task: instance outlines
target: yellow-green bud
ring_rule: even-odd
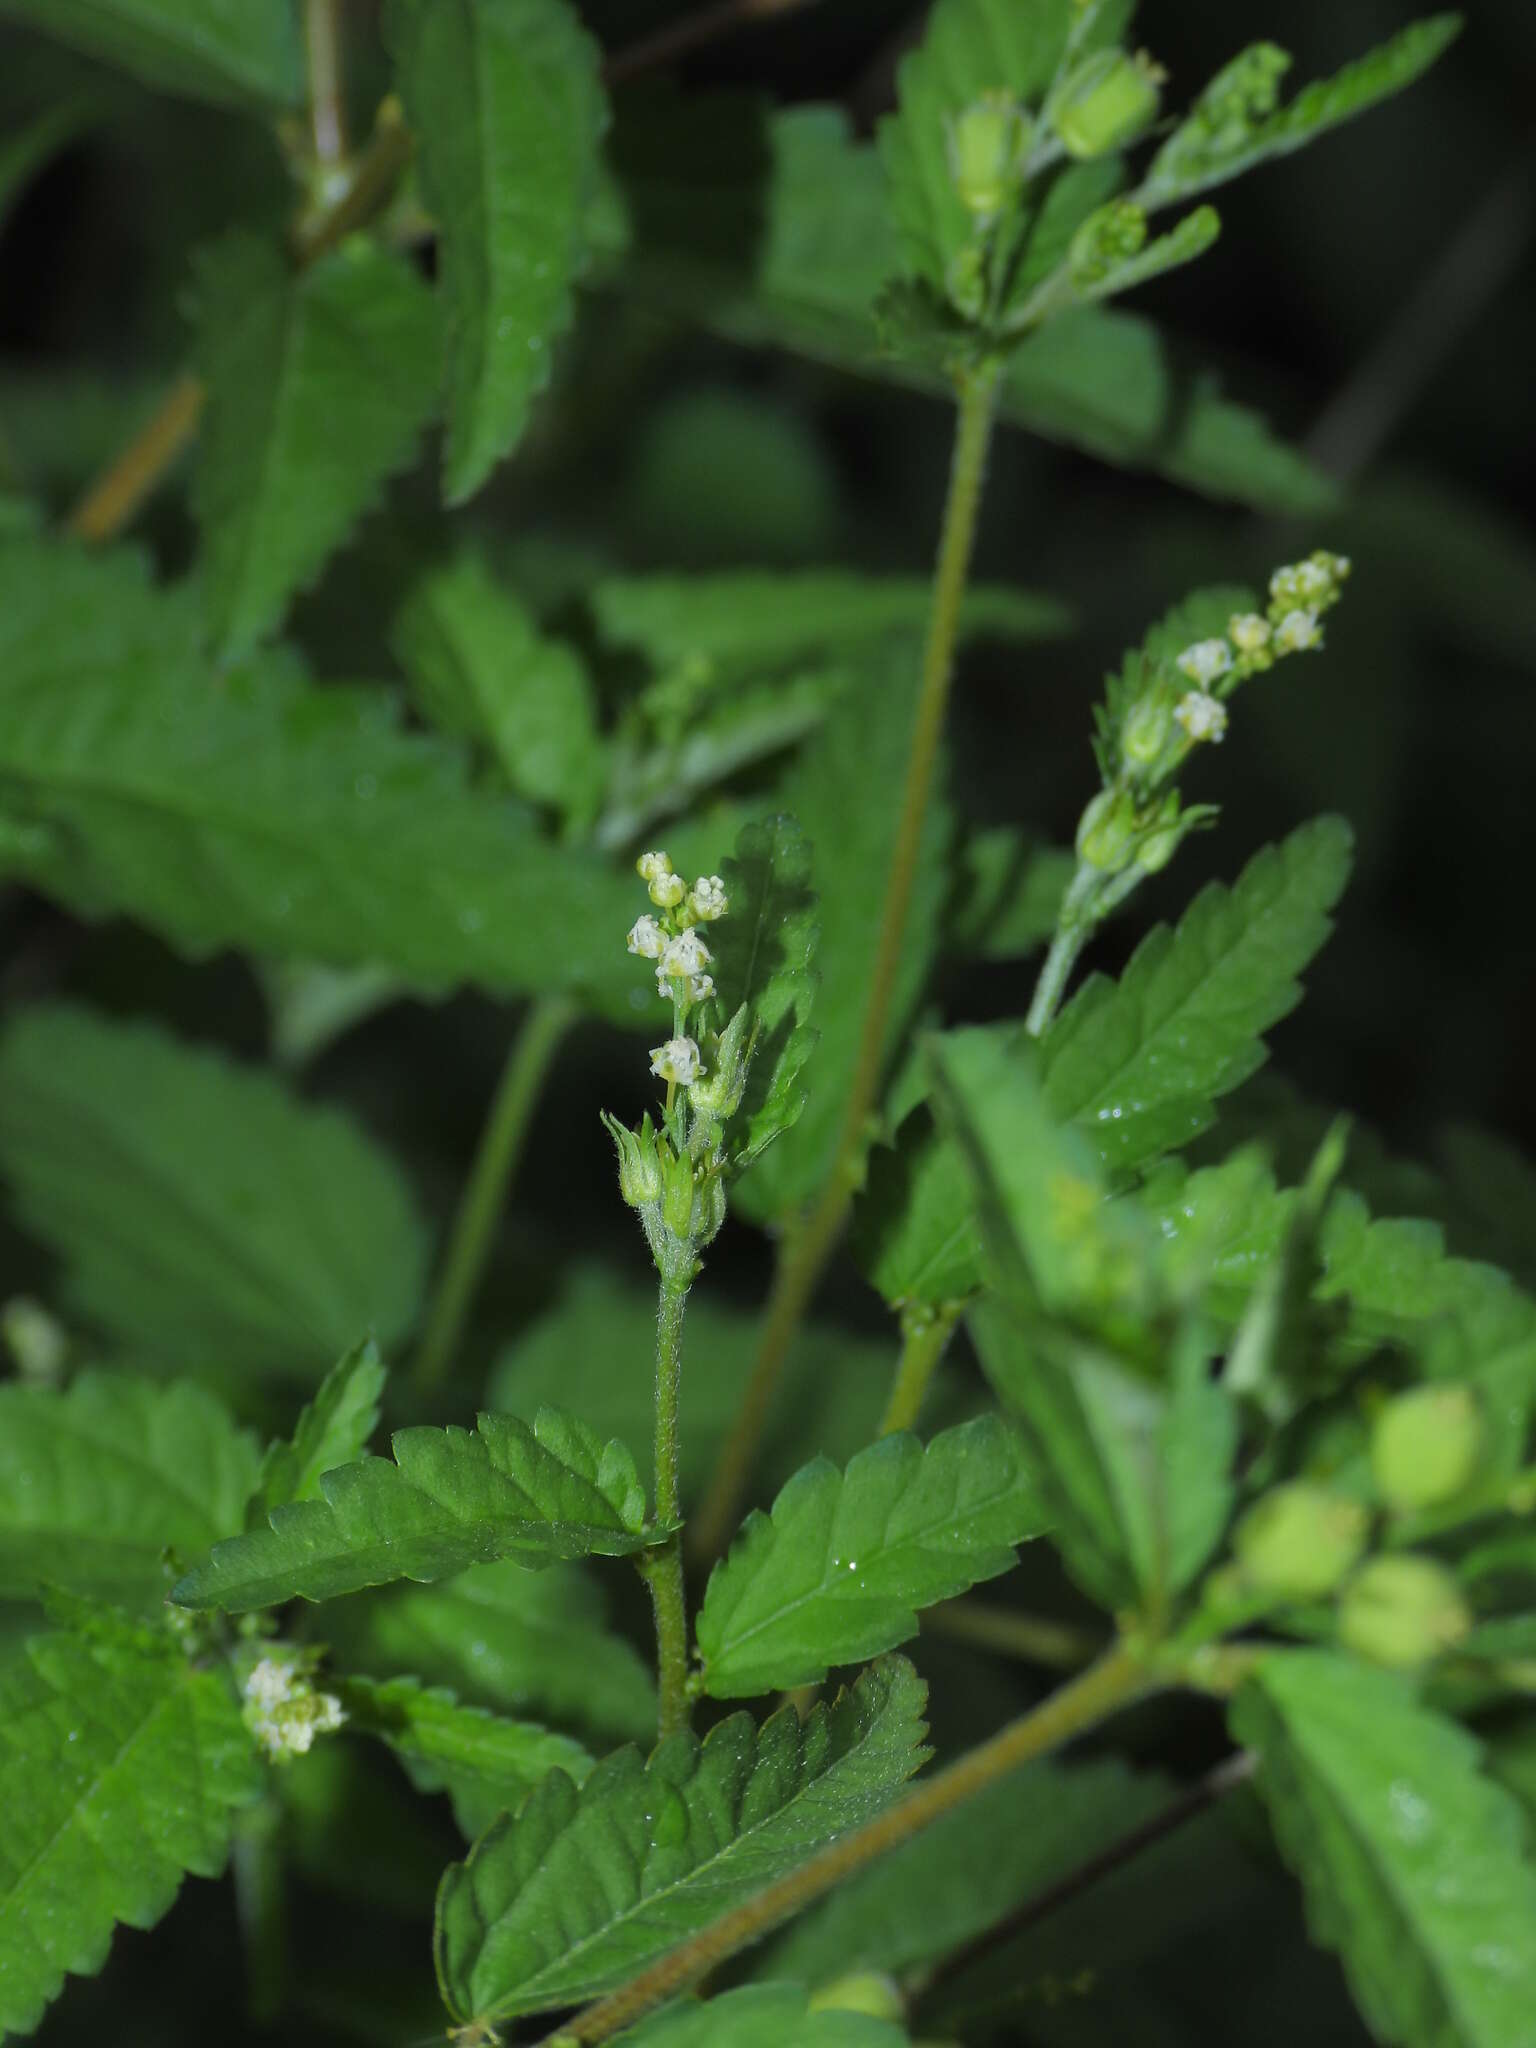
[[[1084,810],[1078,828],[1076,850],[1081,860],[1106,873],[1113,873],[1125,867],[1131,858],[1136,826],[1135,804],[1128,791],[1105,790],[1093,799]]]
[[[1160,759],[1167,745],[1172,729],[1172,706],[1163,695],[1155,692],[1132,705],[1125,718],[1121,734],[1121,751],[1127,761],[1138,767],[1151,767]]]
[[[662,1175],[657,1153],[654,1130],[647,1112],[637,1133],[605,1113],[602,1120],[616,1144],[622,1198],[630,1206],[640,1209],[659,1200],[662,1192]]]
[[[1148,875],[1156,874],[1168,865],[1190,828],[1187,820],[1181,817],[1178,793],[1170,790],[1163,800],[1154,829],[1141,842],[1137,851],[1137,865]]]
[[[1074,283],[1084,287],[1099,283],[1141,252],[1149,234],[1145,211],[1130,201],[1116,200],[1090,214],[1073,237],[1068,254],[1069,271]]]
[[[1376,1418],[1371,1445],[1371,1464],[1378,1494],[1385,1505],[1402,1513],[1432,1507],[1461,1493],[1474,1476],[1483,1446],[1483,1419],[1477,1396],[1471,1388],[1457,1384],[1423,1386],[1393,1398]]]
[[[1120,50],[1107,50],[1089,57],[1070,78],[1052,111],[1052,123],[1070,155],[1083,159],[1099,157],[1127,144],[1145,131],[1157,118],[1163,73],[1143,51],[1133,56]]]
[[[692,1235],[695,1191],[693,1161],[687,1153],[673,1154],[669,1151],[662,1161],[662,1214],[667,1227],[678,1238],[686,1239]]]
[[[810,1996],[807,2003],[810,2012],[836,2011],[856,2013],[898,2024],[905,2018],[905,2006],[898,1986],[890,1976],[875,1971],[854,1971],[830,1983]]]
[[[1352,1569],[1364,1549],[1368,1532],[1368,1513],[1357,1503],[1305,1482],[1293,1482],[1278,1487],[1257,1502],[1238,1527],[1233,1548],[1246,1580],[1255,1589],[1295,1600],[1317,1599],[1331,1593]]]
[[[1472,1628],[1472,1616],[1452,1574],[1432,1559],[1406,1555],[1388,1555],[1371,1560],[1349,1583],[1340,1599],[1338,1619],[1339,1642],[1361,1656],[1390,1667],[1408,1669],[1427,1663],[1462,1641]]]
[[[951,303],[962,316],[969,320],[979,320],[985,310],[987,301],[987,281],[985,255],[981,245],[971,244],[959,250],[950,263],[946,278],[947,293]]]
[[[952,183],[966,209],[983,225],[995,219],[1022,184],[1030,139],[1030,124],[1021,107],[1006,93],[986,93],[948,123],[949,164]]]

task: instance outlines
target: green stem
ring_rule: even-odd
[[[312,143],[317,164],[330,170],[345,160],[347,152],[346,126],[341,74],[340,0],[305,0],[304,16]]]
[[[248,2014],[254,2024],[269,2027],[283,2011],[287,1997],[290,1961],[281,1831],[283,1814],[275,1797],[269,1794],[239,1817],[234,1833],[231,1860],[237,1914],[245,1957]]]
[[[1044,1035],[1059,1008],[1065,988],[1092,928],[1089,905],[1103,879],[1099,870],[1081,862],[1062,904],[1057,929],[1041,971],[1026,1020],[1026,1033],[1037,1038]]]
[[[414,1376],[418,1391],[430,1390],[440,1383],[452,1360],[483,1273],[491,1242],[550,1062],[576,1013],[564,998],[548,998],[530,1005],[515,1037],[487,1117],[475,1159],[458,1208],[424,1336],[415,1361]]]
[[[941,532],[922,675],[902,799],[854,1066],[832,1163],[821,1193],[804,1224],[786,1236],[744,1401],[697,1519],[693,1539],[701,1557],[717,1555],[736,1520],[785,1357],[848,1216],[886,1056],[889,1015],[949,698],[961,611],[974,545],[995,412],[998,365],[989,363],[961,375],[952,470]]]
[[[902,1347],[889,1399],[877,1433],[883,1436],[914,1428],[927,1392],[960,1313],[960,1304],[947,1304],[920,1317],[903,1318]]]
[[[641,1557],[639,1566],[651,1592],[656,1627],[659,1700],[658,1739],[687,1727],[691,1713],[688,1692],[688,1629],[680,1531],[674,1531],[664,1543]],[[681,1521],[680,1433],[681,1340],[688,1285],[662,1277],[659,1296],[655,1377],[654,1457],[656,1519],[664,1525]]]
[[[898,1805],[842,1837],[669,1952],[618,1991],[594,2003],[547,2037],[545,2048],[590,2048],[607,2040],[875,1860],[897,1848],[937,1820],[1035,1758],[1052,1751],[1153,1688],[1141,1662],[1119,1646],[1035,1708],[921,1786]]]
[[[1054,1669],[1078,1670],[1102,1651],[1102,1638],[1082,1629],[1045,1617],[1029,1615],[971,1600],[955,1598],[924,1611],[921,1622],[925,1630],[1028,1663]]]

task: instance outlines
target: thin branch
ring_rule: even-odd
[[[305,34],[309,87],[311,134],[316,162],[328,171],[343,163],[347,154],[346,118],[342,75],[341,0],[305,0]]]
[[[603,70],[607,84],[618,84],[643,71],[670,63],[702,46],[748,25],[788,14],[812,4],[816,0],[720,0],[640,40],[609,57]]]

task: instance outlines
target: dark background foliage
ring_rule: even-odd
[[[1536,755],[1536,544],[1520,517],[1531,492],[1536,293],[1528,260],[1536,203],[1528,152],[1536,19],[1522,0],[1472,0],[1466,34],[1426,82],[1313,151],[1227,189],[1218,249],[1140,300],[1352,490],[1337,514],[1302,532],[1009,432],[1000,439],[980,550],[979,573],[1059,591],[1080,616],[1075,641],[1019,654],[968,655],[953,722],[952,784],[970,814],[1068,833],[1090,788],[1089,713],[1103,670],[1155,615],[1195,582],[1251,578],[1319,541],[1353,554],[1357,569],[1324,658],[1242,697],[1229,739],[1190,794],[1221,798],[1225,816],[1102,942],[1102,964],[1117,965],[1152,914],[1173,914],[1205,874],[1233,875],[1253,849],[1320,809],[1348,814],[1360,838],[1356,878],[1302,1010],[1276,1034],[1275,1064],[1309,1099],[1351,1107],[1398,1152],[1429,1157],[1444,1126],[1471,1121],[1536,1150],[1536,966],[1526,905],[1531,761]],[[940,407],[805,364],[673,333],[594,297],[533,437],[470,514],[519,538],[527,565],[557,535],[635,567],[839,561],[922,572],[931,556],[949,437]],[[0,29],[0,118],[98,77],[109,112],[30,187],[0,238],[0,433],[61,509],[151,403],[180,360],[188,251],[231,217],[278,216],[288,201],[279,155],[256,126],[132,91],[17,30]],[[481,1363],[540,1300],[561,1257],[583,1248],[642,1271],[595,1108],[635,1109],[634,1043],[591,1025],[564,1052],[537,1122],[526,1176],[476,1340]],[[402,1156],[439,1214],[454,1195],[506,1043],[506,1013],[465,1000],[390,1008],[324,1056],[315,1086],[351,1100]],[[318,1887],[343,1866],[377,1893],[366,1913],[296,1914],[296,1944],[327,1949],[329,1988],[304,2039],[340,2039],[342,2004],[384,1997],[378,2039],[406,2037],[405,1985],[419,1991],[423,2036],[439,2025],[419,1924],[402,1940],[386,1893],[416,1909],[453,1845],[379,1764],[344,1836],[318,1821],[301,1851]],[[0,894],[0,994],[7,1003],[56,992],[165,1017],[254,1053],[266,1028],[258,988],[236,962],[189,968],[125,926],[90,936],[33,898]],[[108,2021],[119,2043],[239,2037],[238,1949],[231,1893],[193,1885],[157,1946],[125,1935],[107,1977],[76,1988],[44,2032],[61,2043]],[[867,126],[889,101],[894,63],[922,10],[873,0],[825,1],[700,53],[682,68],[688,84],[754,84],[788,100],[842,99]],[[1147,3],[1140,28],[1183,96],[1251,36],[1275,34],[1297,53],[1300,76],[1328,71],[1402,24],[1397,0]],[[440,518],[427,475],[404,480],[297,617],[323,668],[354,675],[389,673],[369,595],[401,532]],[[1257,2008],[1268,1970],[1299,1968],[1295,1908],[1230,1826],[1198,1883],[1259,1906],[1243,1994]],[[1016,1014],[1028,1000],[1029,964],[965,969],[938,991],[951,1018]],[[1315,2022],[1295,2015],[1311,1983],[1286,1982],[1286,2038],[1358,2039],[1330,1966],[1319,1963]],[[1187,2039],[1249,2038],[1202,1939],[1206,1989],[1180,2013]],[[660,0],[587,0],[587,18],[608,47],[621,47],[675,11]],[[732,1226],[713,1264],[749,1300],[764,1284],[761,1241]],[[986,1726],[995,1674],[955,1660],[936,1690]],[[144,528],[169,568],[190,552],[184,502],[166,492]],[[36,1282],[35,1254],[0,1242],[0,1294]],[[1072,2037],[1042,1992],[1027,2038]],[[1171,1937],[1157,1974],[1172,1986],[1190,1947]],[[867,1316],[870,1297],[845,1273],[840,1311]],[[1177,1859],[1147,1886],[1197,1881]],[[174,2036],[165,1993],[180,1981]]]

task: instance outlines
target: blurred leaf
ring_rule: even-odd
[[[760,103],[735,97],[689,98],[686,114],[666,95],[627,95],[613,139],[614,178],[595,205],[588,229],[606,278],[631,294],[750,346],[776,346],[846,369],[950,396],[949,381],[929,367],[877,353],[873,305],[901,260],[875,150],[853,141],[841,109],[797,106],[770,117]],[[1012,353],[999,395],[1001,417],[1110,462],[1157,471],[1192,489],[1276,512],[1312,514],[1334,503],[1335,489],[1302,455],[1276,439],[1260,416],[1221,397],[1210,371],[1189,365],[1152,324],[1129,314],[1087,307],[1046,325]],[[711,194],[707,216],[697,202],[702,188]]]
[[[810,888],[811,854],[796,820],[781,816],[745,826],[737,839],[735,857],[722,863],[731,911],[715,931],[719,1013],[729,1020],[743,1004],[747,1007],[749,1041],[754,1045],[743,1100],[731,1124],[732,1157],[747,1162],[795,1124],[806,1100],[798,1079],[819,1035],[809,1022],[818,981],[812,963],[817,942],[816,899]]]
[[[301,1414],[290,1439],[271,1444],[262,1463],[259,1485],[247,1511],[247,1527],[260,1527],[272,1509],[287,1502],[318,1498],[322,1475],[361,1456],[378,1424],[381,1398],[387,1376],[376,1345],[370,1337],[350,1352],[334,1366]]]
[[[1408,86],[1433,64],[1460,31],[1461,16],[1448,12],[1416,22],[1331,78],[1310,84],[1285,107],[1275,111],[1278,80],[1291,63],[1288,55],[1271,43],[1252,45],[1215,76],[1197,100],[1188,117],[1160,147],[1136,195],[1147,208],[1165,205],[1225,182],[1264,161],[1302,147],[1326,131]]]
[[[829,1670],[890,1650],[917,1632],[917,1611],[1012,1568],[1016,1545],[1039,1533],[1044,1525],[1038,1496],[1012,1428],[994,1416],[983,1416],[937,1436],[926,1446],[909,1434],[888,1435],[853,1459],[844,1472],[824,1457],[801,1469],[779,1494],[770,1514],[751,1514],[711,1575],[696,1627],[705,1692],[716,1698],[744,1697],[821,1680]]]
[[[875,662],[836,703],[819,735],[805,750],[781,789],[782,808],[794,816],[810,842],[820,935],[817,948],[816,1049],[807,1071],[808,1100],[798,1123],[757,1160],[733,1191],[733,1205],[754,1220],[782,1219],[819,1190],[831,1165],[858,1050],[869,983],[878,943],[886,880],[898,826],[919,670],[915,649],[899,648]],[[930,805],[886,1024],[885,1055],[896,1047],[921,993],[937,948],[946,877],[942,853],[950,828],[944,805]],[[847,800],[853,787],[862,793],[858,804]]]
[[[416,990],[471,982],[502,993],[577,989],[622,1020],[634,1019],[636,990],[621,938],[633,915],[633,882],[579,848],[561,848],[538,836],[515,803],[467,787],[463,756],[448,745],[401,733],[392,700],[378,691],[304,686],[277,657],[217,677],[195,650],[197,612],[182,596],[153,591],[132,554],[93,557],[59,544],[19,541],[0,547],[0,808],[22,827],[5,846],[3,865],[85,915],[132,914],[193,956],[228,946],[339,964],[391,966]]]
[[[1414,2048],[1511,2048],[1525,2036],[1536,2001],[1536,1953],[1529,1936],[1536,1919],[1536,1879],[1519,1810],[1507,1794],[1478,1771],[1478,1747],[1460,1728],[1419,1706],[1402,1679],[1334,1656],[1290,1651],[1265,1658],[1233,1703],[1233,1733],[1260,1755],[1260,1783],[1283,1853],[1302,1879],[1313,1936],[1340,1953],[1362,2012],[1378,2036]]]
[[[390,15],[401,95],[419,147],[423,193],[438,223],[441,288],[447,305],[449,426],[443,489],[450,504],[470,498],[521,437],[532,403],[550,381],[554,345],[572,318],[572,284],[580,260],[582,223],[606,117],[596,50],[566,0],[393,0]]]
[[[384,481],[407,462],[437,405],[439,347],[436,309],[430,291],[406,261],[358,238],[296,273],[277,246],[239,232],[201,253],[196,272],[196,357],[209,394],[193,498],[203,542],[205,598],[211,634],[224,654],[242,654],[279,624],[293,595],[312,580],[377,497]]]
[[[1169,1789],[1152,1774],[1134,1772],[1116,1758],[1063,1767],[1049,1760],[1031,1765],[994,1785],[985,1796],[946,1816],[845,1883],[773,1941],[757,1966],[761,1973],[820,1985],[855,1969],[906,1973],[953,1952],[1165,1804]]]
[[[604,1759],[579,1792],[562,1773],[552,1773],[516,1815],[497,1824],[462,1864],[449,1867],[439,1893],[435,1945],[440,1985],[455,2020],[489,2023],[577,2001],[620,1984],[650,1960],[891,1802],[924,1760],[923,1686],[905,1659],[889,1658],[867,1671],[832,1707],[817,1705],[803,1726],[793,1708],[783,1709],[759,1728],[742,1712],[717,1725],[702,1744],[689,1733],[667,1737],[646,1761],[631,1747]]]
[[[868,1280],[894,1309],[913,1302],[935,1307],[965,1299],[982,1285],[982,1243],[970,1174],[959,1146],[936,1128],[930,1111],[921,1105],[906,1117],[890,1144],[873,1148],[865,1184],[856,1200],[849,1249]]]
[[[275,1077],[170,1036],[149,1023],[121,1023],[66,1006],[41,1006],[16,1015],[0,1036],[0,1161],[18,1220],[65,1261],[65,1298],[80,1313],[159,1364],[198,1374],[277,1373],[306,1379],[373,1327],[387,1340],[402,1334],[414,1318],[424,1276],[426,1238],[410,1192],[386,1155],[336,1110],[304,1104]]]
[[[148,1613],[160,1613],[168,1588],[167,1549],[187,1559],[240,1528],[260,1469],[256,1446],[212,1396],[191,1384],[156,1385],[124,1376],[88,1373],[64,1391],[16,1384],[0,1385],[0,1596],[21,1598],[50,1585]]]
[[[341,1603],[326,1613],[326,1636],[344,1665],[389,1677],[417,1675],[427,1684],[446,1686],[463,1700],[500,1711],[531,1713],[610,1737],[641,1738],[655,1729],[655,1689],[649,1669],[634,1648],[606,1627],[604,1602],[596,1584],[575,1566],[555,1565],[535,1573],[512,1560],[478,1566],[431,1588],[402,1586]]]
[[[232,0],[0,0],[0,14],[25,22],[123,70],[155,88],[222,105],[297,105],[303,96],[303,79],[296,11],[287,5],[248,6]]]
[[[99,111],[97,103],[84,94],[51,107],[29,120],[21,129],[0,139],[0,230],[4,227],[11,208],[37,173],[62,150],[70,146],[95,120]]]
[[[958,898],[948,920],[947,943],[956,953],[991,959],[1015,959],[1039,949],[1053,936],[1063,895],[1076,869],[1076,854],[1069,849],[1050,846],[1009,825],[970,832],[959,850]]]
[[[653,1413],[652,1373],[656,1336],[655,1285],[629,1285],[596,1264],[579,1263],[566,1271],[555,1305],[502,1352],[488,1382],[487,1399],[497,1407],[529,1410],[545,1400],[561,1400],[636,1446],[642,1476],[649,1479]],[[763,1484],[772,1487],[818,1450],[845,1459],[873,1436],[887,1392],[893,1360],[890,1344],[813,1320],[803,1328],[786,1369],[784,1400],[766,1438],[759,1467]],[[701,1493],[736,1412],[757,1343],[759,1315],[698,1289],[688,1305],[683,1342],[685,1426],[682,1433],[681,1468],[685,1502]]]
[[[510,1416],[481,1414],[476,1430],[411,1428],[393,1434],[394,1461],[368,1457],[323,1475],[319,1498],[276,1507],[268,1526],[215,1545],[210,1558],[178,1582],[171,1595],[180,1605],[242,1613],[299,1598],[320,1601],[405,1578],[427,1581],[451,1577],[470,1565],[511,1557],[531,1569],[561,1558],[630,1554],[653,1538],[644,1526],[645,1500],[630,1453],[566,1414],[544,1407],[531,1427]]]
[[[567,644],[541,635],[530,609],[472,554],[428,570],[412,588],[396,620],[392,639],[420,710],[441,731],[475,741],[495,761],[514,793],[550,805],[580,827],[589,824],[598,806],[604,763],[592,685],[578,656]]]
[[[1294,1007],[1301,993],[1293,977],[1316,954],[1331,930],[1329,915],[1348,877],[1353,839],[1342,820],[1323,817],[1256,855],[1230,890],[1213,882],[1195,899],[1176,930],[1160,926],[1143,940],[1117,984],[1095,974],[1083,985],[1045,1035],[1040,1059],[1046,1097],[1054,1113],[1087,1129],[1107,1166],[1124,1172],[1184,1143],[1213,1119],[1212,1100],[1245,1080],[1266,1057],[1260,1035]]]
[[[612,643],[641,651],[659,669],[694,661],[772,665],[857,647],[892,633],[922,634],[933,603],[927,579],[861,576],[837,569],[782,573],[753,570],[706,576],[611,578],[596,584],[590,599],[601,633]],[[1025,643],[1066,632],[1071,616],[1058,599],[985,583],[968,591],[962,613],[962,633]]]
[[[174,1642],[121,1624],[85,1639],[65,1632],[37,1636],[28,1645],[25,1659],[0,1673],[0,1904],[0,2031],[30,2034],[69,1973],[94,1975],[106,1960],[115,1922],[150,1928],[169,1910],[185,1874],[218,1877],[228,1856],[234,1811],[259,1797],[261,1777],[227,1677],[192,1667]]]
[[[834,2009],[808,2011],[805,1991],[790,1985],[753,1985],[699,2002],[680,2001],[619,2037],[620,2048],[785,2048],[792,2042],[794,2048],[903,2048],[908,2038],[899,2026],[858,2013]]]
[[[579,1784],[591,1771],[593,1759],[578,1742],[532,1723],[513,1720],[459,1702],[446,1689],[425,1687],[412,1676],[381,1682],[365,1678],[339,1678],[331,1682],[347,1716],[348,1729],[382,1739],[400,1759],[418,1790],[449,1793],[461,1832],[473,1839],[502,1813],[514,1809],[547,1772],[559,1768]]]

